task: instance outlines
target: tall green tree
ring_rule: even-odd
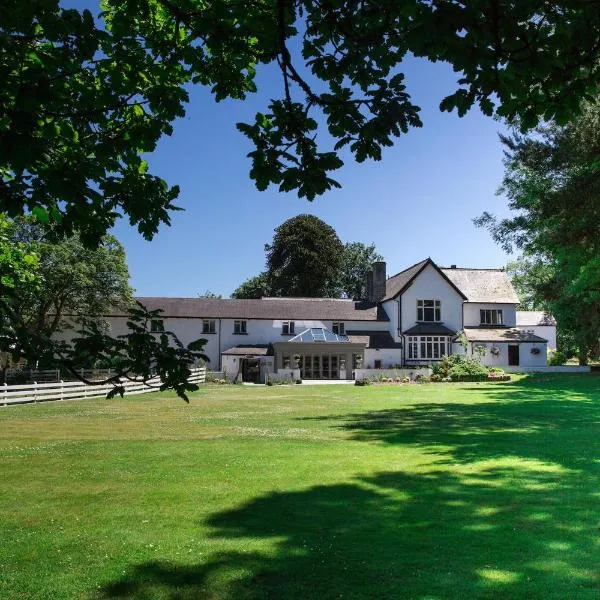
[[[289,219],[276,228],[272,243],[265,245],[267,272],[274,293],[278,296],[305,297],[329,297],[338,295],[338,275],[342,262],[343,246],[334,229],[322,220],[312,215],[304,214]]]
[[[366,277],[367,273],[371,268],[374,262],[383,260],[382,256],[376,252],[374,244],[366,245],[360,242],[345,243],[342,258],[342,263],[339,278],[339,286],[343,296],[356,300],[362,300],[366,299]]]
[[[31,219],[12,221],[0,213],[0,365],[4,370],[8,364],[7,356],[53,367],[60,367],[86,382],[79,369],[100,363],[111,368],[112,374],[103,381],[114,385],[109,395],[124,392],[123,381],[135,377],[147,382],[159,374],[162,389],[172,388],[182,397],[187,399],[187,392],[198,388],[187,381],[192,363],[207,358],[201,353],[205,340],[199,340],[184,347],[172,332],[166,331],[157,335],[151,332],[151,322],[161,319],[160,311],[149,311],[140,305],[129,308],[132,302],[123,247],[111,236],[106,236],[95,250],[84,246],[76,234],[62,240]],[[116,338],[109,337],[103,325],[102,315],[122,305],[128,310],[129,333]],[[57,336],[66,318],[71,329],[68,342]]]
[[[129,283],[129,275],[124,248],[113,235],[105,235],[95,249],[86,247],[77,233],[59,240],[53,237],[50,231],[31,219],[18,219],[12,223],[11,232],[13,242],[28,245],[35,249],[39,260],[38,274],[43,283],[36,288],[25,286],[20,290],[17,310],[21,321],[31,333],[53,336],[67,324],[65,316],[72,322],[82,318],[101,318],[115,308],[125,308],[133,303],[133,295]]]
[[[580,362],[584,364],[600,340],[600,158],[600,102],[594,101],[585,104],[583,114],[569,125],[552,123],[541,126],[531,135],[522,135],[516,132],[511,136],[502,138],[506,153],[503,191],[516,215],[505,219],[497,219],[487,212],[477,221],[479,225],[488,227],[496,241],[509,251],[516,248],[523,252],[532,273],[527,279],[531,300],[549,308],[556,316],[559,328],[571,333],[577,345]]]
[[[273,294],[269,275],[265,272],[263,272],[258,275],[249,278],[243,282],[232,292],[231,297],[237,299],[259,299],[264,296],[272,296]]]

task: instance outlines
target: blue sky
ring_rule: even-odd
[[[264,269],[264,244],[271,241],[274,229],[285,220],[300,213],[312,213],[332,225],[343,242],[356,241],[374,243],[387,262],[390,275],[430,255],[440,265],[495,267],[506,265],[507,256],[491,239],[487,232],[475,228],[471,221],[485,209],[500,215],[507,213],[505,200],[495,195],[503,174],[502,151],[497,135],[504,125],[474,110],[462,118],[438,110],[439,101],[456,89],[457,74],[446,64],[434,64],[411,58],[405,64],[406,84],[414,102],[422,108],[423,129],[415,129],[398,139],[393,148],[384,150],[383,161],[357,164],[350,159],[334,176],[344,187],[309,202],[291,193],[280,194],[275,188],[259,193],[249,177],[248,141],[234,128],[237,121],[252,121],[257,110],[265,111],[270,97],[280,97],[282,85],[275,69],[259,70],[259,93],[246,100],[215,103],[208,89],[193,88],[186,116],[175,123],[173,136],[163,139],[154,153],[147,158],[152,172],[181,187],[178,203],[186,211],[173,214],[171,227],[163,227],[152,242],[146,242],[124,219],[113,231],[126,248],[133,287],[138,295],[193,296],[208,289],[227,297],[244,279]],[[88,5],[96,13],[91,0],[69,4]]]

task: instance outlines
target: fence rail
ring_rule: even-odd
[[[0,405],[74,399],[81,399],[103,397],[115,386],[111,384],[90,385],[75,381],[71,382],[60,381],[48,383],[37,383],[22,385],[10,385],[6,384],[0,385]],[[159,378],[154,378],[145,383],[141,381],[128,381],[122,384],[127,394],[138,394],[159,391],[160,383]],[[204,383],[206,378],[206,368],[201,368],[193,369],[188,381],[198,384]]]

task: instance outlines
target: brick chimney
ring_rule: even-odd
[[[373,302],[380,302],[386,295],[386,261],[378,261],[373,263],[372,268],[372,292],[369,296],[369,300]]]

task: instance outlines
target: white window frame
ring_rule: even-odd
[[[441,300],[437,299],[417,299],[417,322],[441,322]],[[432,310],[434,319],[425,319],[425,310]],[[425,303],[433,303],[433,306],[425,306]]]
[[[215,334],[216,332],[216,320],[212,319],[203,319],[202,332],[204,334]]]
[[[503,314],[503,309],[480,309],[480,325],[504,325]]]
[[[448,354],[449,346],[449,340],[447,336],[410,336],[407,340],[407,360],[440,360],[443,356]]]
[[[341,322],[337,321],[339,322],[332,322],[332,333],[344,336],[345,334],[345,322]]]
[[[295,335],[295,321],[282,321],[282,335]]]
[[[150,322],[150,332],[153,333],[161,333],[165,331],[164,326],[164,321],[161,319],[152,319]]]
[[[243,335],[247,334],[247,321],[245,320],[234,320],[234,334],[239,335]]]

